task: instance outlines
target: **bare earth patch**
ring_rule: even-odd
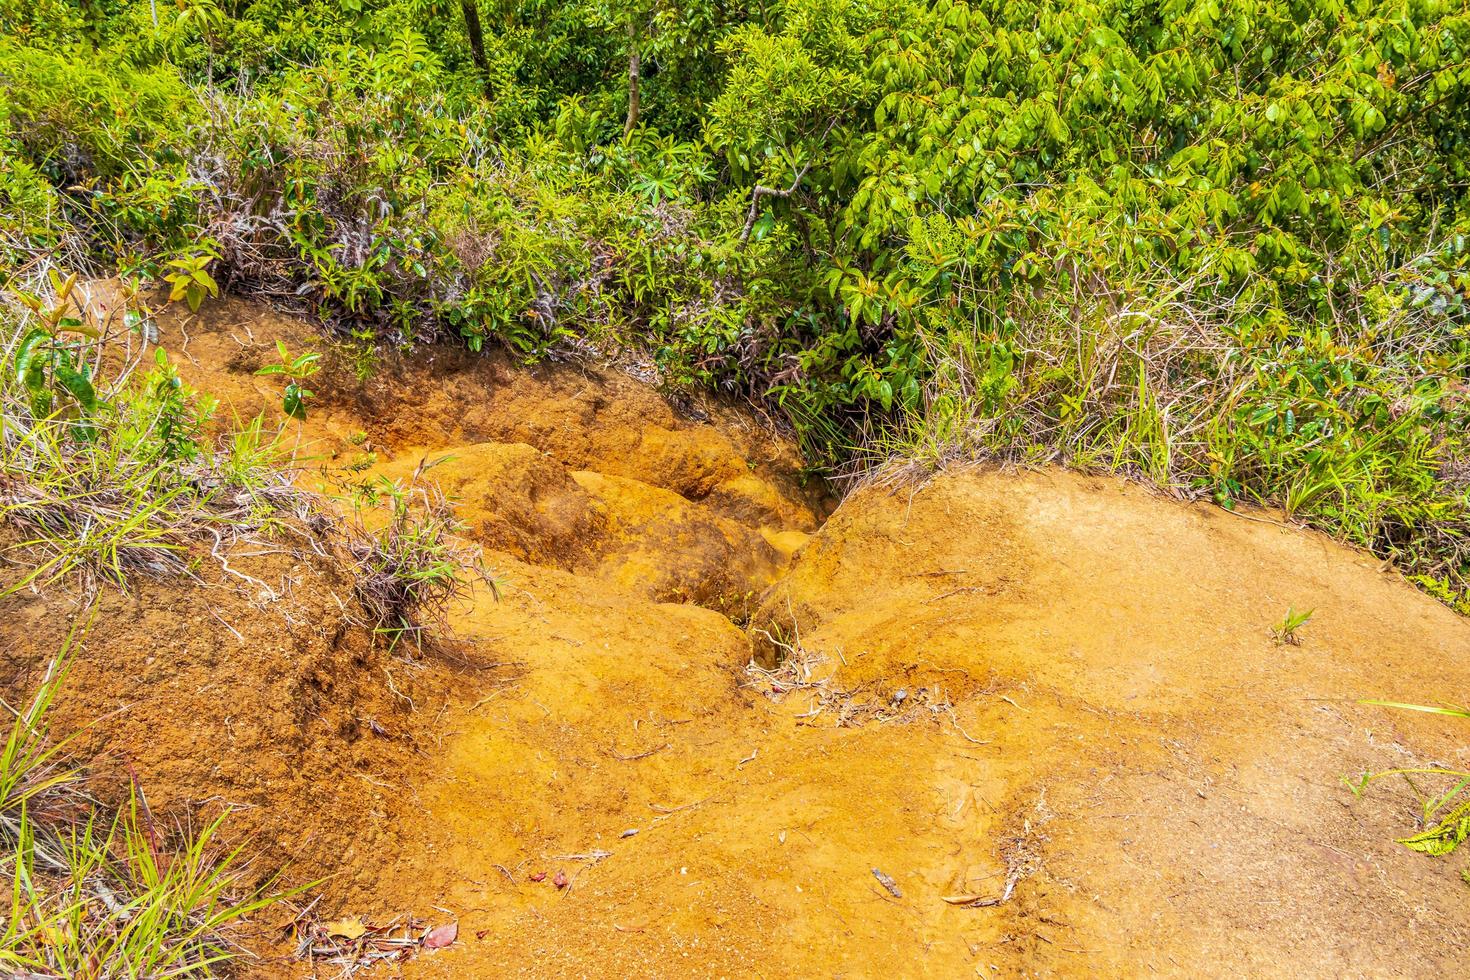
[[[262,863],[304,880],[331,873],[316,913],[322,921],[458,923],[452,941],[403,963],[404,976],[890,976],[895,975],[1454,976],[1470,969],[1463,853],[1436,861],[1398,847],[1419,809],[1407,785],[1384,782],[1358,800],[1341,776],[1426,761],[1470,768],[1464,733],[1445,720],[1361,705],[1358,700],[1453,701],[1470,689],[1470,625],[1370,559],[1317,535],[1160,498],[1114,480],[1063,473],[951,472],[921,486],[862,489],[837,508],[799,480],[794,452],[728,408],[693,418],[626,377],[562,364],[519,373],[500,360],[436,352],[421,363],[388,363],[366,384],[329,369],[300,444],[318,460],[302,482],[409,472],[425,457],[458,457],[434,469],[504,585],[500,602],[483,588],[451,613],[455,644],[390,655],[342,620],[328,573],[277,556],[255,559],[284,597],[268,604],[223,587],[154,587],[104,606],[63,705],[114,756],[136,766],[157,807],[181,813],[229,802],[243,808],[225,830],[255,838]],[[318,343],[301,323],[234,302],[190,323],[165,322],[163,338],[190,380],[250,415],[273,401],[271,382],[251,374],[279,338],[298,348]],[[62,622],[60,600],[24,596],[2,606],[7,684],[19,684]],[[341,967],[296,961],[281,922],[262,923],[260,976],[335,975]],[[1296,645],[1275,643],[1269,630],[1290,607],[1316,609]]]

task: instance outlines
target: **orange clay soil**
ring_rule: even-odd
[[[107,599],[71,683],[66,722],[102,716],[88,736],[132,765],[155,807],[175,814],[239,803],[229,828],[256,841],[262,871],[287,863],[296,880],[332,874],[318,912],[381,922],[402,911],[460,924],[457,944],[402,964],[405,977],[592,976],[1455,976],[1470,972],[1467,857],[1423,858],[1392,842],[1414,830],[1418,803],[1404,781],[1382,781],[1359,800],[1341,783],[1343,774],[1432,763],[1470,769],[1466,726],[1451,719],[1363,706],[1358,698],[1454,703],[1470,689],[1470,625],[1367,557],[1311,533],[1162,498],[1118,481],[1058,472],[953,471],[920,486],[863,488],[836,508],[800,481],[794,452],[736,411],[687,404],[680,411],[623,374],[562,364],[517,371],[504,359],[437,352],[385,365],[364,385],[336,365],[309,384],[320,393],[308,422],[288,434],[318,460],[302,481],[409,475],[423,459],[454,458],[426,471],[447,490],[503,583],[501,602],[482,589],[450,616],[456,640],[413,655],[381,650],[347,621],[346,585],[316,562],[280,555],[248,558],[281,598],[226,588],[144,583],[134,599]],[[165,318],[162,337],[190,379],[247,415],[272,404],[274,381],[252,376],[279,337],[296,349],[318,343],[302,323],[233,301],[187,321]],[[47,594],[0,605],[13,691],[56,641],[66,600]],[[1276,645],[1268,628],[1291,608],[1316,610],[1298,645]],[[299,978],[313,971],[265,948],[248,974]]]

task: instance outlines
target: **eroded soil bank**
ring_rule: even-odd
[[[1313,534],[1160,498],[1117,481],[1062,473],[953,472],[921,486],[862,489],[838,507],[802,479],[795,452],[737,411],[669,402],[622,374],[560,364],[519,371],[496,359],[438,352],[413,364],[385,363],[363,384],[340,363],[314,382],[319,397],[299,435],[311,483],[425,472],[449,493],[504,584],[500,601],[483,589],[451,615],[457,641],[415,654],[385,651],[345,620],[332,576],[305,556],[241,556],[239,566],[272,589],[154,584],[103,605],[63,706],[65,724],[97,720],[87,734],[173,814],[238,806],[230,826],[256,842],[262,871],[285,864],[298,880],[331,874],[319,912],[382,921],[404,911],[460,923],[458,943],[403,965],[407,977],[1057,975],[1454,976],[1470,970],[1465,855],[1430,860],[1392,843],[1414,829],[1418,805],[1407,785],[1385,781],[1360,800],[1342,785],[1343,774],[1430,762],[1470,769],[1465,733],[1447,720],[1365,706],[1358,699],[1461,702],[1470,686],[1470,626],[1370,559]],[[162,338],[188,378],[248,416],[274,402],[272,381],[252,375],[282,338],[294,349],[319,345],[302,323],[232,302],[198,319],[165,321]],[[6,600],[4,681],[18,688],[65,627],[63,596]],[[1316,609],[1299,646],[1276,645],[1268,630],[1289,607]],[[310,967],[268,954],[249,970],[263,976],[308,976]]]

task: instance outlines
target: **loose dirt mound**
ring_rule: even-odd
[[[74,627],[82,639],[52,714],[57,731],[80,733],[72,745],[78,758],[92,759],[93,787],[103,797],[118,803],[135,784],[165,831],[176,824],[196,826],[229,807],[228,836],[248,843],[248,879],[261,880],[284,867],[307,879],[335,874],[343,886],[360,874],[360,865],[380,848],[382,829],[372,817],[382,813],[387,790],[381,773],[414,766],[421,723],[393,687],[424,696],[430,665],[407,664],[389,656],[347,615],[350,586],[332,566],[283,554],[235,557],[231,568],[249,581],[205,568],[202,582],[139,582],[130,596],[104,590],[93,611],[59,586],[0,599],[0,687],[11,700],[31,692]],[[0,590],[19,576],[0,559]]]
[[[728,409],[681,412],[622,375],[561,365],[521,374],[500,361],[436,353],[431,361],[386,364],[364,385],[339,369],[312,384],[322,395],[300,437],[323,465],[308,481],[404,474],[448,454],[424,472],[453,496],[505,585],[501,602],[482,591],[451,617],[466,664],[387,655],[342,632],[313,571],[297,577],[321,638],[290,645],[270,610],[228,612],[249,650],[202,612],[211,600],[172,588],[139,631],[118,602],[102,613],[78,717],[141,689],[178,714],[168,725],[108,728],[110,743],[166,782],[178,807],[249,785],[247,829],[289,840],[297,826],[332,847],[281,847],[304,879],[341,867],[318,911],[380,920],[405,911],[460,920],[459,944],[405,965],[406,976],[1086,975],[1456,975],[1470,969],[1461,856],[1433,861],[1397,847],[1418,808],[1408,788],[1385,783],[1356,800],[1341,775],[1429,761],[1470,769],[1465,736],[1451,721],[1359,705],[1358,698],[1452,702],[1470,688],[1470,626],[1364,557],[1311,534],[1154,497],[1117,482],[1056,473],[952,473],[923,486],[859,491],[821,526],[828,504],[802,483],[792,451]],[[251,376],[279,337],[295,348],[313,342],[301,324],[238,304],[201,322],[163,325],[193,379],[248,414],[274,400],[271,382]],[[188,693],[212,670],[253,710],[248,752],[229,740],[218,692]],[[1291,607],[1316,609],[1301,646],[1276,646],[1267,629]],[[288,747],[290,775],[249,761],[276,737]],[[159,665],[128,677],[141,638]],[[305,975],[307,967],[273,960],[261,975]]]

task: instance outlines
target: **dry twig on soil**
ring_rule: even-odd
[[[457,922],[433,927],[411,915],[400,916],[381,926],[370,925],[357,916],[327,922],[302,913],[289,925],[296,933],[296,958],[313,963],[321,962],[343,967],[338,977],[342,980],[379,963],[401,963],[424,949],[442,948],[453,943],[458,933]]]

